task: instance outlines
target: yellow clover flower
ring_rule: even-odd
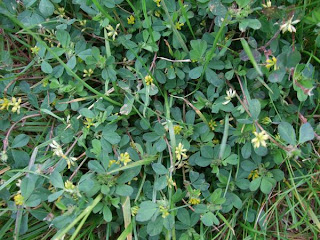
[[[119,161],[123,163],[123,165],[127,166],[126,165],[133,160],[130,159],[130,156],[128,152],[124,152],[126,153],[121,153],[120,156]]]
[[[73,192],[76,186],[70,181],[68,180],[64,183],[65,189],[67,192]]]
[[[157,8],[158,7],[162,6],[160,4],[161,0],[152,0],[157,4]]]
[[[18,101],[17,98],[13,97],[12,97],[10,105],[12,106],[12,107],[11,111],[14,112],[18,112],[16,113],[20,114],[20,110],[21,106],[20,107],[21,99],[22,98],[18,98]]]
[[[20,194],[18,194],[14,196],[14,201],[16,205],[23,205],[24,201],[24,197]]]
[[[0,99],[0,110],[4,110],[4,109],[8,110],[10,105],[10,101],[6,98],[2,98],[4,99]]]
[[[279,69],[278,68],[276,64],[277,64],[277,57],[276,59],[273,55],[272,59],[267,59],[266,62],[266,66],[269,70],[273,65],[274,69],[275,70]]]
[[[272,4],[271,0],[267,0],[266,4],[262,4],[263,7],[265,8],[269,8],[273,5]]]
[[[253,138],[251,142],[253,143],[254,148],[259,148],[261,146],[265,147],[267,146],[266,141],[269,137],[266,133],[265,131],[261,131],[260,133],[256,132],[253,132],[254,136],[255,134],[255,138]]]
[[[162,214],[162,218],[166,218],[169,214],[168,209],[167,208],[163,206],[159,206],[159,209]]]
[[[34,54],[38,54],[38,53],[40,49],[38,46],[33,46],[35,47],[30,48],[32,53]]]
[[[85,124],[87,129],[88,127],[88,129],[95,124],[94,123],[94,122],[92,118],[86,118],[86,121],[82,122],[84,123],[84,126]]]
[[[182,127],[178,125],[176,125],[172,128],[174,128],[174,132],[176,135],[180,134],[180,133],[182,129]]]
[[[129,15],[131,16],[127,18],[127,20],[128,24],[133,25],[135,23],[135,19],[133,15]]]
[[[184,23],[177,22],[175,25],[175,26],[177,30],[181,30],[181,27],[184,26]]]
[[[292,14],[292,17],[286,22],[280,26],[280,31],[281,29],[282,33],[285,33],[287,31],[296,33],[294,32],[296,32],[296,28],[292,25],[298,24],[297,23],[301,21],[299,20],[292,21],[294,16]]]
[[[252,179],[253,180],[259,177],[260,176],[259,173],[258,169],[254,170],[252,170],[249,175],[248,177],[249,181],[251,177]]]
[[[186,158],[187,158],[187,155],[185,154],[187,151],[181,143],[180,142],[176,148],[175,147],[175,152],[177,160],[179,160],[179,161],[183,158],[181,157]]]
[[[91,68],[87,70],[86,68],[83,72],[84,72],[83,77],[88,77],[86,76],[90,77],[93,73],[93,71]]]
[[[209,123],[209,127],[210,127],[212,131],[214,131],[216,126],[217,126],[216,120],[215,122],[212,118]]]
[[[145,76],[145,81],[147,86],[151,85],[153,83],[153,79],[150,75],[146,75],[148,76]]]

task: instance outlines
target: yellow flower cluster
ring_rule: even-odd
[[[266,117],[262,119],[261,123],[265,125],[268,125],[273,121],[269,118],[271,117]]]
[[[216,121],[214,121],[213,119],[209,121],[209,126],[213,132],[215,129],[215,128],[217,125]]]
[[[169,212],[167,208],[163,206],[159,206],[159,209],[162,214],[162,218],[166,218],[169,214]]]
[[[261,146],[266,147],[266,141],[269,137],[266,133],[265,131],[261,131],[260,133],[257,132],[253,132],[254,136],[255,134],[255,138],[253,138],[251,142],[253,143],[254,148],[259,148]]]
[[[68,180],[64,183],[65,189],[67,192],[73,192],[75,188],[75,185],[70,181]]]
[[[182,129],[182,127],[178,125],[176,125],[172,128],[174,128],[174,132],[176,135],[180,134],[180,133]]]
[[[132,161],[130,158],[130,156],[128,152],[124,152],[126,153],[121,153],[120,156],[119,161],[123,163],[124,167],[125,166],[130,162]]]
[[[158,7],[162,6],[160,4],[161,0],[152,0],[157,4],[157,8]]]
[[[179,160],[179,162],[182,158],[186,158],[189,157],[185,154],[187,151],[181,143],[179,143],[179,145],[175,148],[175,152],[177,160]]]
[[[267,59],[266,62],[266,66],[269,70],[271,67],[274,67],[274,70],[277,70],[278,68],[276,64],[277,64],[277,57],[276,59],[273,55],[272,59]]]
[[[83,122],[87,129],[88,128],[89,130],[90,127],[94,125],[94,119],[90,118],[86,118],[86,121]]]
[[[16,205],[23,205],[24,201],[24,197],[20,194],[18,194],[14,196],[14,201]]]
[[[93,74],[93,70],[91,68],[87,70],[86,68],[84,71],[82,72],[84,72],[83,77],[89,77]]]
[[[259,173],[258,169],[254,170],[252,170],[249,175],[248,177],[249,181],[251,178],[253,180],[259,177],[260,176]]]
[[[132,207],[131,208],[131,215],[134,216],[138,213],[139,207],[140,206],[134,206]]]
[[[16,111],[19,115],[20,114],[20,110],[21,106],[20,107],[21,102],[21,98],[18,98],[18,99],[14,97],[12,97],[11,100],[10,100],[6,98],[0,99],[0,110],[9,110],[10,105],[12,107],[11,110],[14,114]]]
[[[201,193],[199,189],[192,189],[190,186],[186,189],[188,189],[189,197],[189,203],[193,205],[196,205],[200,203],[200,198],[198,197],[202,194]]]
[[[127,18],[127,20],[128,24],[133,25],[135,23],[135,19],[133,15],[129,15],[131,16]]]
[[[145,76],[145,81],[147,86],[151,85],[153,83],[153,79],[150,75],[146,75],[148,76]]]
[[[41,49],[37,46],[33,46],[35,47],[30,48],[32,53],[34,54],[38,54],[38,53],[40,50]]]
[[[175,25],[175,26],[177,30],[181,30],[181,27],[184,26],[184,23],[177,22]]]

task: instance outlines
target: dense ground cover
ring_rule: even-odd
[[[320,225],[319,195],[320,123],[319,53],[320,43],[320,1],[308,0],[279,0],[275,1],[233,0],[125,0],[27,0],[23,1],[3,0],[0,4],[0,132],[1,144],[0,181],[0,239],[247,239],[319,239]]]

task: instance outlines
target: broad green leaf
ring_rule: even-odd
[[[19,134],[21,135],[16,136],[12,143],[11,148],[17,148],[22,147],[28,144],[28,143],[30,139],[30,137],[29,136],[24,134]]]
[[[141,203],[140,206],[139,210],[136,216],[136,220],[139,221],[144,222],[150,220],[155,212],[157,211],[158,207],[159,206],[155,203],[151,201],[145,201]]]
[[[292,145],[296,145],[296,136],[295,131],[293,127],[290,123],[285,122],[281,122],[278,127],[278,131],[279,133],[281,138],[287,142],[287,143]]]
[[[300,127],[299,136],[299,144],[309,141],[313,139],[314,139],[315,133],[314,135],[314,131],[310,123],[305,123]]]

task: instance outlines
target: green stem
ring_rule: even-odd
[[[223,136],[220,147],[219,155],[219,159],[222,160],[223,155],[225,151],[227,139],[228,138],[229,124],[229,114],[226,114],[225,119],[225,123]]]

